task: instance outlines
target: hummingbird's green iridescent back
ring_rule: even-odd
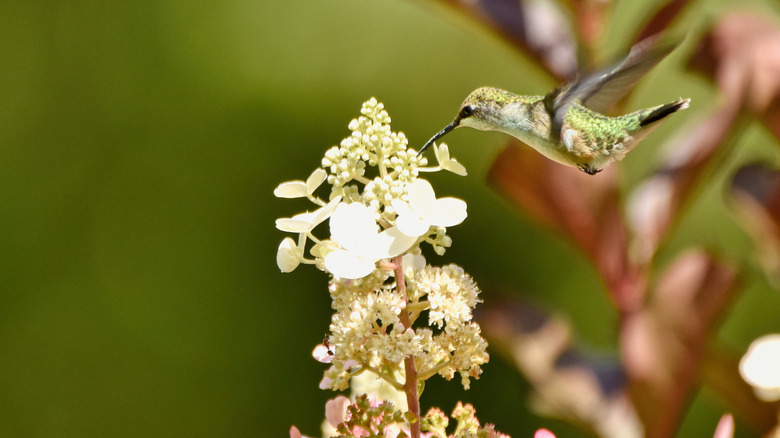
[[[575,165],[585,171],[592,170],[598,171],[611,162],[622,160],[626,154],[636,146],[639,141],[658,125],[650,125],[645,128],[641,126],[642,119],[657,108],[641,110],[627,115],[615,117],[609,117],[591,110],[579,104],[575,104],[570,107],[564,118],[564,122],[561,132],[561,142],[572,156]]]

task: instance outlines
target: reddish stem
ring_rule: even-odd
[[[421,431],[420,426],[420,408],[418,394],[418,390],[417,373],[414,361],[414,357],[410,356],[404,360],[405,376],[404,391],[406,394],[408,409],[415,416],[416,420],[410,423],[410,432],[412,438],[420,438]],[[402,256],[400,255],[394,258],[393,262],[397,288],[402,295],[405,303],[409,303],[406,291],[402,260]],[[411,322],[409,314],[404,308],[400,315],[400,321],[406,329],[411,329]]]

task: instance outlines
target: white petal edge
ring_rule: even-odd
[[[411,208],[406,202],[398,200],[393,200],[392,203],[393,208],[398,215],[396,219],[396,225],[401,232],[409,236],[418,237],[426,233],[429,228],[429,224],[421,219]]]
[[[396,225],[380,233],[376,240],[375,251],[371,256],[376,260],[394,257],[403,253],[410,249],[417,240],[417,236],[410,236],[400,231]]]
[[[406,270],[410,268],[416,271],[422,270],[425,267],[426,263],[425,257],[421,255],[409,254],[405,254],[403,257],[403,265]]]
[[[435,200],[434,207],[428,213],[426,219],[433,225],[445,227],[453,226],[459,224],[464,221],[467,216],[467,205],[463,200],[456,198],[449,197]]]
[[[307,188],[306,184],[302,181],[297,180],[282,183],[274,189],[274,196],[281,198],[296,198],[303,197],[307,196]]]
[[[294,233],[306,233],[314,229],[312,224],[313,214],[309,213],[309,217],[298,215],[292,218],[281,218],[276,220],[276,228],[282,231]]]
[[[446,163],[442,165],[442,168],[460,176],[467,176],[468,174],[466,168],[461,164],[455,160],[451,159],[446,162]]]
[[[279,245],[276,258],[279,269],[284,273],[288,273],[294,271],[300,263],[300,259],[297,246],[295,242],[292,238],[287,237]]]
[[[318,344],[313,350],[312,353],[312,357],[319,362],[324,363],[332,363],[333,359],[333,352],[329,348],[322,344]]]
[[[375,262],[361,258],[354,254],[343,250],[336,250],[327,254],[324,259],[324,266],[332,275],[345,279],[356,279],[363,278],[375,270]]]
[[[313,220],[313,227],[319,224],[330,217],[339,205],[342,196],[338,196],[327,204],[314,212],[315,216]]]
[[[311,194],[326,180],[327,176],[327,172],[321,168],[317,168],[309,177],[306,182],[306,188],[307,194]]]
[[[450,160],[450,155],[448,147],[445,143],[438,145],[434,145],[434,152],[437,159],[440,165]]]
[[[411,214],[399,215],[396,220],[396,227],[403,233],[408,236],[415,237],[415,238],[423,235],[427,233],[430,227],[429,223],[410,213]]]
[[[432,205],[435,200],[435,193],[431,184],[425,179],[418,178],[407,187],[408,203],[412,210],[419,216],[421,216],[432,207]]]

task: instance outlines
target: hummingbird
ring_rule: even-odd
[[[668,116],[689,106],[690,100],[681,98],[669,103],[614,117],[607,116],[602,113],[621,98],[639,79],[673,50],[678,45],[673,43],[658,44],[658,37],[649,37],[634,45],[624,58],[610,67],[576,79],[551,91],[544,96],[519,95],[495,87],[481,87],[470,93],[463,102],[454,120],[430,139],[420,150],[420,155],[433,143],[457,127],[465,126],[484,131],[498,131],[515,137],[550,159],[562,164],[575,167],[591,175],[596,174],[612,162],[619,161]]]

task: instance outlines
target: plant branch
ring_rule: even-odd
[[[404,361],[405,376],[404,391],[406,393],[408,409],[415,416],[415,421],[410,423],[411,438],[420,438],[420,412],[418,388],[418,378],[413,356],[408,356]],[[398,255],[394,259],[395,268],[394,268],[398,292],[402,294],[404,303],[408,303],[403,268],[402,255]],[[400,314],[401,322],[407,330],[411,329],[411,325],[409,313],[405,307]]]

